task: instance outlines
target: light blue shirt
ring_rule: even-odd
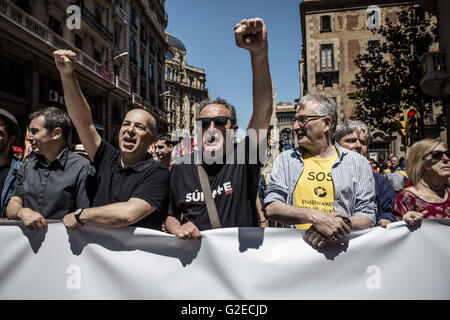
[[[374,179],[369,161],[365,157],[360,154],[341,147],[335,144],[337,150],[338,156],[332,167],[331,171],[334,187],[334,211],[340,213],[344,216],[365,215],[376,224],[376,216],[377,206],[375,200],[375,184]],[[294,191],[298,180],[303,172],[304,166],[303,155],[304,149],[300,148],[296,148],[282,152],[275,161],[273,167],[270,177],[270,181],[265,193],[265,205],[277,201],[293,205]]]

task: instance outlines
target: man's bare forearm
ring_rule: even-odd
[[[148,204],[137,203],[131,199],[126,202],[121,202],[105,205],[100,207],[96,207],[84,209],[80,217],[81,221],[84,223],[108,226],[113,227],[122,227],[131,225],[142,219],[155,210]]]
[[[284,224],[288,225],[295,224],[314,223],[314,217],[313,212],[314,210],[310,209],[297,207],[281,202],[275,201],[266,206],[265,213],[268,219]]]
[[[355,231],[362,230],[374,227],[375,225],[372,221],[371,219],[364,215],[359,214],[357,215],[356,215],[349,217],[351,221],[352,225],[352,231]]]
[[[272,85],[268,56],[268,52],[267,47],[262,50],[257,52],[251,52],[251,56],[253,84],[252,88],[253,94],[253,110],[252,117],[249,124],[249,128],[257,129],[267,129],[269,125],[273,106]]]
[[[74,123],[75,127],[81,127],[90,125],[92,122],[92,117],[90,108],[82,92],[80,87],[76,76],[74,72],[67,75],[61,74],[61,78],[63,86],[65,101],[68,112],[71,118]]]
[[[23,207],[23,202],[21,198],[17,196],[15,196],[10,199],[10,200],[7,207],[7,218],[11,220],[20,220],[21,218],[19,216],[20,211]]]
[[[181,227],[181,223],[178,219],[174,217],[169,215],[166,219],[164,224],[167,231],[172,234],[180,227]]]

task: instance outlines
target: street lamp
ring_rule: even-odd
[[[105,64],[105,65],[111,61],[115,60],[121,57],[125,56],[129,54],[128,52],[124,52],[116,56],[111,59],[106,61]]]

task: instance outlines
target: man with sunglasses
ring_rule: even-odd
[[[284,224],[295,225],[299,228],[308,229],[306,233],[307,239],[315,246],[321,247],[340,241],[343,236],[354,230],[360,230],[375,226],[375,216],[377,208],[375,201],[375,184],[370,164],[368,160],[360,154],[341,147],[336,143],[332,143],[337,121],[337,112],[334,100],[325,96],[308,94],[300,99],[299,105],[293,125],[293,131],[297,134],[299,148],[283,152],[275,160],[265,198],[265,213],[268,218]]]
[[[272,86],[269,69],[268,54],[267,32],[263,20],[259,18],[243,20],[235,26],[234,31],[237,46],[250,52],[253,80],[253,112],[249,123],[248,130],[252,130],[256,137],[251,145],[247,138],[237,145],[229,142],[233,139],[237,127],[235,108],[224,99],[218,98],[212,101],[203,102],[198,109],[196,122],[201,124],[201,137],[197,137],[198,151],[184,156],[173,165],[171,179],[169,213],[165,223],[166,230],[180,238],[189,239],[196,239],[201,237],[200,231],[212,228],[205,200],[205,195],[202,191],[197,164],[205,170],[220,223],[220,227],[259,227],[259,216],[256,206],[256,202],[261,165],[257,160],[251,161],[251,155],[256,155],[260,141],[265,141],[267,132],[260,134],[260,129],[268,129],[272,110]]]

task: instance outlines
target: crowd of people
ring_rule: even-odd
[[[396,156],[389,157],[389,166],[381,170],[366,156],[371,137],[369,127],[361,121],[348,120],[338,125],[336,104],[329,96],[308,94],[300,99],[293,124],[299,147],[286,150],[278,156],[268,170],[261,159],[252,157],[265,145],[266,138],[262,133],[268,129],[272,112],[272,83],[270,75],[266,26],[260,18],[243,19],[234,28],[236,45],[250,52],[253,80],[253,112],[247,129],[256,134],[253,140],[248,137],[230,146],[226,138],[238,130],[235,107],[224,99],[218,98],[203,102],[198,109],[197,119],[201,124],[202,137],[197,139],[202,156],[200,161],[196,161],[194,152],[184,154],[177,162],[171,157],[176,143],[169,135],[157,135],[155,118],[144,108],[131,109],[125,116],[118,136],[119,146],[118,150],[102,138],[95,129],[90,109],[76,78],[76,53],[66,50],[54,51],[55,64],[61,76],[67,112],[56,108],[45,108],[30,115],[27,139],[33,152],[23,160],[23,151],[14,146],[21,131],[13,115],[0,108],[0,154],[1,218],[21,220],[26,227],[35,231],[45,229],[48,219],[60,219],[68,230],[75,230],[88,223],[111,227],[138,226],[168,232],[182,239],[200,239],[201,231],[214,228],[284,226],[306,229],[305,238],[315,247],[331,246],[351,232],[378,226],[385,227],[391,223],[402,219],[413,229],[418,228],[424,218],[450,218],[450,152],[439,139],[423,139],[407,149],[405,172]],[[72,123],[82,143],[82,154],[71,146]],[[147,152],[152,144],[154,154]]]

